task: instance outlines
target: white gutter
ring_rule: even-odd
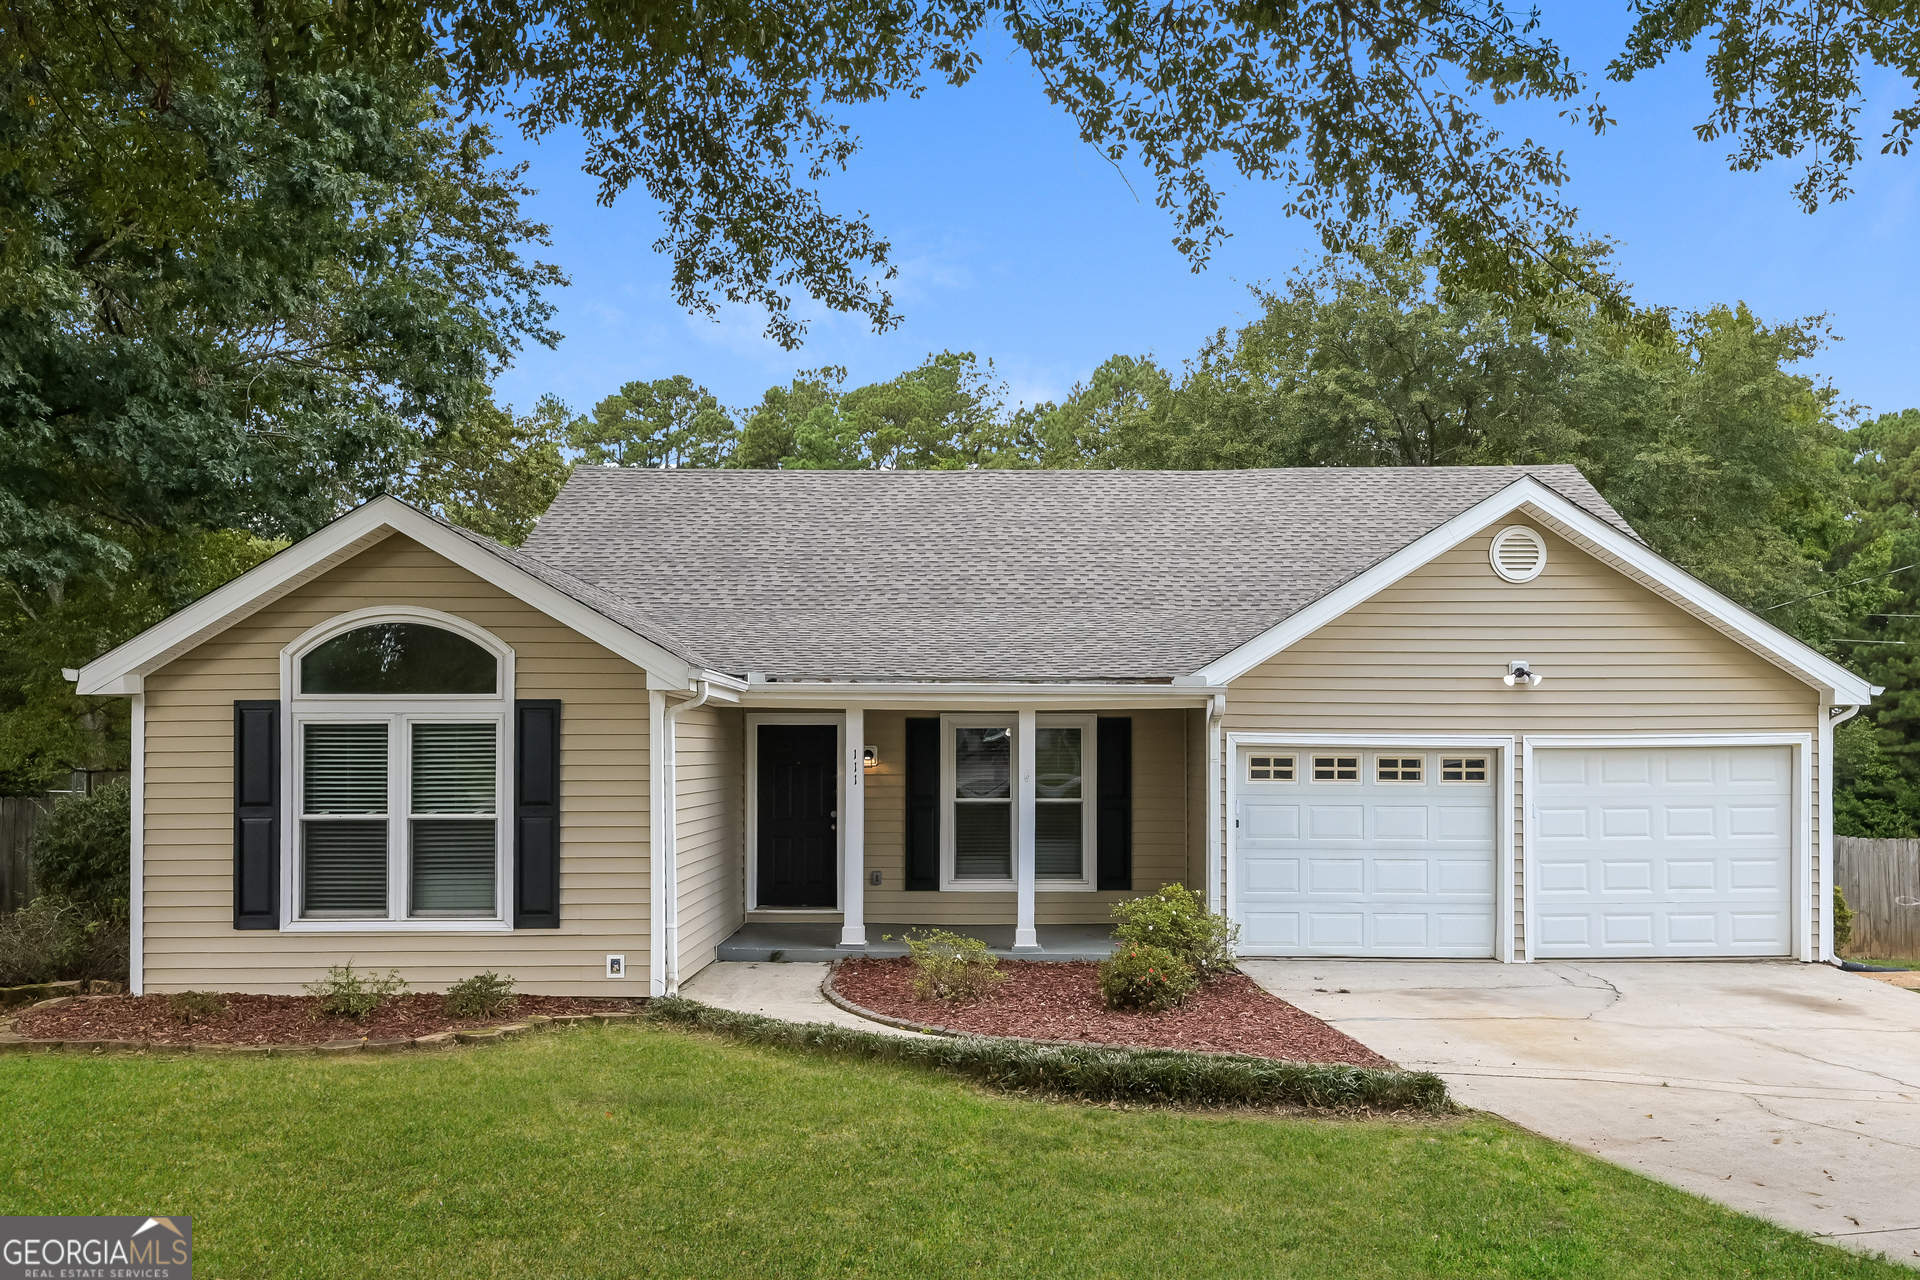
[[[661,717],[662,741],[651,746],[660,763],[652,775],[662,783],[652,798],[661,810],[659,819],[650,825],[657,841],[652,860],[651,891],[658,900],[654,914],[659,923],[660,963],[656,976],[650,974],[650,985],[658,988],[657,994],[678,995],[679,969],[678,951],[679,941],[677,841],[677,721],[682,714],[707,704],[714,690],[710,680],[695,680],[698,691],[695,697],[664,707]]]
[[[1862,709],[1861,705],[1825,707],[1821,720],[1819,739],[1819,772],[1820,834],[1819,847],[1821,874],[1816,881],[1814,906],[1819,912],[1821,923],[1816,960],[1831,964],[1837,960],[1833,938],[1832,886],[1837,885],[1837,868],[1834,862],[1833,780],[1834,776],[1833,742],[1835,729]],[[1823,897],[1819,885],[1827,886]]]

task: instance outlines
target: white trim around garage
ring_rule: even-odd
[[[1497,751],[1502,762],[1496,772],[1494,794],[1496,829],[1496,939],[1492,958],[1507,962],[1516,961],[1514,909],[1515,803],[1515,738],[1503,735],[1383,734],[1306,734],[1262,731],[1227,733],[1223,766],[1226,784],[1227,845],[1225,863],[1227,915],[1237,924],[1241,917],[1235,873],[1241,771],[1236,763],[1241,748],[1258,746],[1355,747],[1364,749],[1402,747],[1424,750],[1455,748]]]
[[[144,995],[144,849],[146,719],[145,694],[137,693],[131,696],[130,757],[130,874],[129,927],[130,935],[129,994]]]
[[[1787,746],[1793,750],[1793,880],[1796,900],[1791,904],[1792,958],[1809,963],[1819,952],[1813,938],[1809,913],[1812,903],[1812,815],[1813,805],[1811,763],[1813,735],[1808,733],[1732,733],[1527,735],[1521,744],[1526,832],[1536,831],[1534,754],[1537,749],[1614,749],[1731,746]],[[1525,920],[1524,959],[1533,961],[1534,937],[1532,926],[1537,917],[1534,901],[1535,873],[1530,840],[1522,846]]]

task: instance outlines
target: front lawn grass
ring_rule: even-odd
[[[1846,960],[1868,965],[1907,970],[1920,970],[1920,958],[1904,957],[1880,957],[1846,956]]]
[[[1807,1240],[1484,1118],[1410,1122],[1106,1109],[992,1094],[912,1068],[831,1060],[644,1026],[571,1029],[470,1051],[335,1060],[36,1056],[0,1057],[0,1214],[191,1214],[199,1276],[871,1276],[1628,1277],[1894,1277],[1912,1273]]]

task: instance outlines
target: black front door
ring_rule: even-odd
[[[837,779],[836,775],[837,729],[834,725],[795,725],[765,724],[758,727],[758,851],[758,905],[762,907],[803,907],[832,909],[838,906],[836,879]]]

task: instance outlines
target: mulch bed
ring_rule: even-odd
[[[1004,962],[1000,968],[1009,977],[988,999],[973,1004],[916,998],[912,990],[914,971],[911,959],[852,958],[841,962],[832,975],[833,988],[847,1001],[871,1011],[917,1024],[988,1035],[1241,1054],[1300,1062],[1391,1068],[1394,1064],[1324,1022],[1271,995],[1242,974],[1229,974],[1201,989],[1179,1008],[1156,1013],[1108,1010],[1100,1000],[1095,962]]]
[[[174,1044],[318,1044],[336,1040],[406,1038],[496,1025],[529,1015],[559,1016],[634,1009],[635,1001],[623,999],[521,995],[512,1016],[462,1020],[445,1015],[442,995],[423,993],[392,998],[363,1022],[343,1017],[313,1018],[314,997],[227,994],[225,1011],[187,1024],[176,1018],[166,995],[85,997],[51,1008],[27,1011],[15,1018],[14,1033],[33,1039],[143,1041]]]

